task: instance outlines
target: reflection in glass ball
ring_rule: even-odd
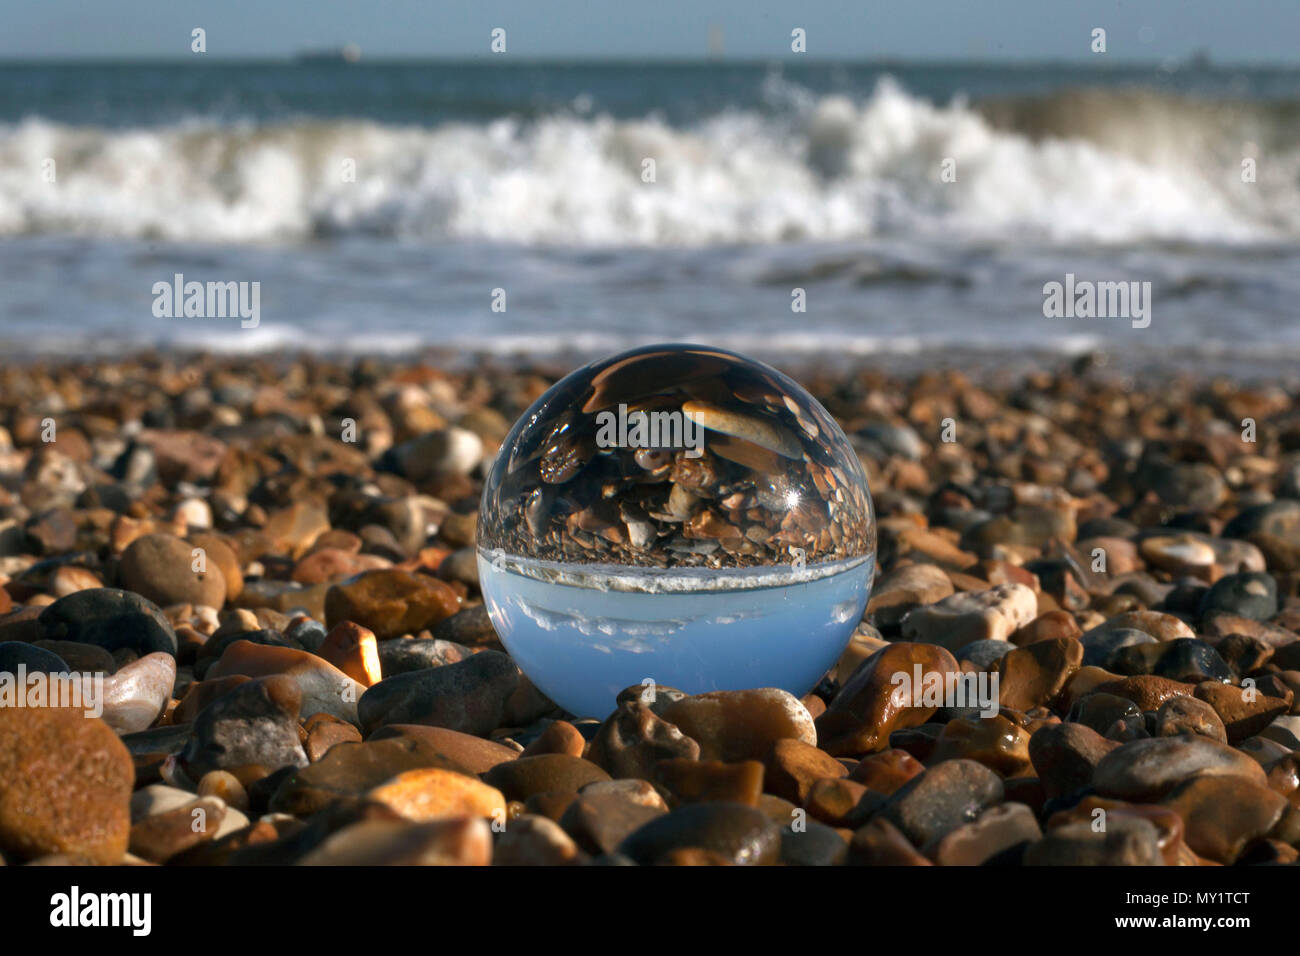
[[[622,688],[650,681],[689,692],[776,686],[800,696],[811,689],[842,652],[865,607],[875,557],[875,529],[870,496],[861,463],[839,426],[804,388],[770,367],[731,352],[702,346],[662,345],[629,351],[579,369],[552,387],[515,423],[484,484],[478,531],[480,581],[488,611],[502,642],[532,681],[553,700],[578,716],[606,717]]]

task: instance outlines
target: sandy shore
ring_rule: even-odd
[[[960,372],[790,369],[848,433],[865,466],[876,510],[879,564],[871,604],[842,660],[802,700],[772,689],[689,697],[666,688],[649,704],[632,688],[600,714],[565,714],[530,683],[501,647],[481,603],[474,545],[483,474],[516,418],[567,369],[491,362],[144,357],[63,364],[36,361],[0,367],[0,672],[99,675],[102,717],[45,706],[0,705],[0,853],[7,862],[396,863],[1178,864],[1296,862],[1300,836],[1300,416],[1286,387],[1179,376],[1149,384],[1081,361],[1052,370],[965,378]],[[893,697],[892,675],[922,670],[998,678],[997,711]]]

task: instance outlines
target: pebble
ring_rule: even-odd
[[[111,674],[116,670],[116,664],[111,653],[99,646],[67,641],[39,641],[32,645],[53,653],[66,663],[68,670],[81,672]],[[0,670],[8,669],[0,664]]]
[[[248,765],[257,765],[273,770],[287,766],[301,767],[309,763],[299,741],[298,722],[301,695],[294,681],[282,676],[272,676],[243,683],[209,703],[195,718],[189,739],[180,755],[180,762],[188,776],[195,781],[214,769],[230,770]]]
[[[1082,664],[1084,651],[1082,643],[1074,638],[1066,637],[1036,642],[1009,652],[998,662],[999,686],[999,701],[1002,706],[1021,711],[1028,711],[1036,707],[1051,706],[1058,701],[1068,680]]]
[[[979,762],[1005,778],[1018,776],[1029,770],[1031,765],[1028,747],[1031,733],[1000,713],[989,718],[965,717],[954,718],[945,723],[928,760],[933,763],[964,758]]]
[[[591,761],[563,754],[546,754],[532,757],[521,757],[499,764],[483,774],[483,780],[501,791],[508,800],[526,801],[529,797],[539,794],[576,792],[588,784],[611,779],[607,773]]]
[[[1139,802],[1159,800],[1185,779],[1195,776],[1229,776],[1264,785],[1265,777],[1258,763],[1235,749],[1205,737],[1182,736],[1142,739],[1125,743],[1105,755],[1096,766],[1093,783],[1100,794]]]
[[[309,761],[314,763],[323,757],[336,744],[349,741],[358,742],[362,740],[360,731],[353,725],[323,712],[314,715],[303,723],[303,730],[306,736],[306,740],[303,745]]]
[[[851,756],[885,749],[894,731],[923,724],[936,714],[939,708],[927,705],[924,696],[900,694],[907,687],[896,682],[896,675],[906,675],[910,683],[915,683],[915,675],[919,667],[924,682],[929,674],[945,676],[960,673],[959,666],[950,652],[933,643],[898,642],[887,646],[862,663],[816,722],[817,735],[809,742],[815,745],[820,737],[822,749],[833,756]]]
[[[461,602],[449,584],[429,576],[396,569],[382,569],[364,573],[348,582],[331,586],[325,596],[325,623],[330,628],[347,619],[372,631],[379,640],[401,637],[434,627],[457,612]]]
[[[162,864],[183,851],[215,838],[225,819],[228,811],[224,802],[216,797],[199,797],[186,793],[187,801],[176,807],[148,814],[130,828],[129,847],[131,853],[152,863]]]
[[[466,475],[477,466],[483,455],[483,444],[481,438],[473,432],[459,427],[448,427],[433,430],[395,446],[387,453],[386,459],[396,471],[413,482],[421,483],[431,481],[448,474]]]
[[[835,827],[852,829],[862,824],[886,802],[885,798],[860,784],[846,779],[825,778],[814,783],[804,803],[804,807],[811,818]]]
[[[1192,850],[1203,857],[1228,866],[1234,864],[1247,845],[1266,836],[1277,823],[1288,805],[1286,798],[1266,786],[1233,776],[1203,776],[1186,781],[1171,792],[1162,802],[1179,814],[1185,825],[1185,840]]]
[[[424,724],[481,736],[485,736],[500,725],[506,703],[519,681],[519,669],[506,654],[485,650],[457,663],[388,677],[366,690],[356,706],[362,732],[367,735],[382,726],[395,723]]]
[[[469,815],[505,820],[506,800],[500,791],[472,777],[451,770],[429,767],[405,771],[368,792],[368,799],[384,804],[406,819],[421,822]]]
[[[986,809],[1002,802],[1004,791],[1002,780],[996,773],[978,762],[967,759],[952,759],[932,766],[905,784],[889,798],[880,811],[882,818],[895,825],[916,847],[922,847],[964,823],[974,820]]]
[[[1285,699],[1271,697],[1231,685],[1212,681],[1207,681],[1195,685],[1194,696],[1210,705],[1218,715],[1226,730],[1228,742],[1235,743],[1257,734],[1271,723],[1275,718],[1289,712],[1289,703]]]
[[[882,627],[890,627],[898,625],[906,614],[916,606],[933,604],[953,594],[954,590],[950,579],[944,571],[935,565],[922,563],[905,565],[886,574],[873,584],[871,596],[866,609],[866,614],[871,617]]]
[[[781,829],[761,811],[745,805],[722,802],[707,802],[684,805],[641,826],[622,842],[618,850],[642,865],[654,864],[673,851],[687,848],[705,850],[734,865],[771,865],[780,861]]]
[[[633,780],[588,783],[567,807],[559,822],[563,830],[570,835],[580,849],[593,855],[614,853],[628,836],[644,825],[668,812],[668,807],[655,788],[645,781]]]
[[[517,751],[490,740],[446,728],[422,725],[402,724],[389,724],[371,734],[368,740],[377,741],[398,737],[417,740],[474,774],[483,774],[500,764],[514,759],[520,755]]]
[[[1089,630],[1080,639],[1086,646],[1090,646],[1108,632],[1131,629],[1147,633],[1158,641],[1168,641],[1180,638],[1193,638],[1197,635],[1185,622],[1173,615],[1155,611],[1141,610],[1123,613],[1112,617],[1103,624]]]
[[[700,744],[683,733],[680,728],[657,715],[652,706],[633,699],[620,699],[617,709],[601,724],[588,749],[587,758],[616,778],[633,777],[653,779],[658,761],[676,758],[694,760],[700,757]],[[660,692],[659,697],[665,705],[669,702]]]
[[[1186,734],[1201,736],[1226,744],[1228,740],[1226,729],[1218,714],[1210,704],[1198,698],[1179,696],[1165,701],[1156,713],[1153,737],[1174,737]]]
[[[914,847],[897,827],[880,816],[876,816],[854,831],[850,844],[850,861],[859,865],[872,866],[931,866],[931,862]]]
[[[177,648],[175,631],[157,606],[146,598],[128,591],[106,588],[79,591],[59,599],[44,609],[38,619],[40,639],[66,641],[95,645],[111,652],[126,648],[141,656],[160,651],[175,655]]]
[[[437,624],[432,631],[433,638],[465,646],[476,647],[496,642],[497,636],[485,606],[480,603],[462,609]]]
[[[0,672],[17,676],[20,666],[24,668],[28,674],[41,673],[63,674],[71,671],[69,664],[56,653],[33,644],[15,641],[0,642]]]
[[[1050,828],[1042,840],[1026,848],[1023,861],[1025,866],[1156,866],[1165,864],[1159,845],[1159,831],[1149,820],[1130,816],[1115,816],[1108,821],[1105,832],[1097,832],[1089,822],[1073,822]]]
[[[176,658],[167,653],[156,652],[144,656],[122,667],[104,679],[102,700],[104,721],[119,734],[133,733],[147,729],[161,716],[171,699],[177,671]]]
[[[1192,696],[1196,686],[1151,675],[1138,675],[1104,682],[1097,685],[1095,691],[1125,698],[1134,702],[1141,711],[1155,711],[1169,698],[1177,696]]]
[[[907,751],[895,748],[863,757],[849,773],[849,779],[862,784],[875,792],[885,796],[891,795],[904,784],[922,772],[926,768]]]
[[[349,621],[343,621],[332,628],[314,653],[363,686],[369,687],[381,681],[381,666],[375,635],[367,628]]]
[[[815,821],[806,821],[798,831],[792,826],[786,826],[781,832],[780,863],[787,866],[838,866],[846,863],[849,855],[849,844],[837,829]]]
[[[1233,674],[1226,662],[1209,644],[1196,639],[1181,638],[1167,642],[1124,647],[1112,655],[1108,667],[1120,674],[1150,674],[1185,683],[1197,683],[1204,680],[1231,681]]]
[[[756,690],[714,691],[667,702],[662,711],[663,718],[700,745],[700,758],[723,761],[762,760],[778,739],[797,739],[816,746],[817,734],[812,718],[799,699],[785,691],[774,688],[761,688]]]
[[[244,812],[249,810],[249,801],[247,792],[238,778],[226,771],[216,770],[205,774],[199,781],[195,792],[200,796],[212,796],[220,798],[228,807]]]
[[[801,740],[783,739],[775,742],[765,761],[765,773],[760,789],[788,800],[797,805],[803,804],[813,783],[824,778],[838,778],[847,776],[849,771],[842,763],[823,751]]]
[[[520,756],[534,756],[547,753],[558,753],[581,757],[586,749],[586,740],[576,726],[567,721],[557,720],[549,722],[545,729],[532,741],[525,748]]]
[[[1099,692],[1086,695],[1078,700],[1071,709],[1068,716],[1069,720],[1082,724],[1103,735],[1114,723],[1133,717],[1139,717],[1142,713],[1137,704],[1127,698]],[[1191,699],[1178,697],[1173,700]]]
[[[978,640],[1007,640],[1011,634],[1037,617],[1037,601],[1034,591],[1022,584],[1005,584],[985,591],[956,593],[934,604],[915,608],[902,619],[902,634],[909,640],[940,645],[951,652]]]
[[[1007,641],[995,640],[981,640],[970,643],[959,649],[955,655],[958,662],[967,661],[974,665],[976,669],[984,671],[993,671],[997,669],[998,662],[1011,651],[1015,649],[1015,645]]]
[[[216,561],[208,561],[204,551],[199,571],[194,569],[199,559],[192,554],[194,546],[172,535],[156,533],[142,536],[133,541],[121,556],[120,575],[126,588],[161,606],[185,603],[220,608],[226,602],[227,590],[225,579]]]
[[[1158,643],[1157,639],[1144,631],[1131,628],[1123,628],[1107,629],[1103,627],[1084,634],[1080,639],[1084,649],[1083,666],[1096,666],[1114,670],[1111,663],[1116,654],[1124,648]]]
[[[264,645],[241,639],[230,644],[218,660],[205,671],[205,679],[211,679],[236,675],[255,677],[280,675],[290,678],[299,688],[301,714],[304,719],[323,712],[354,724],[358,724],[358,703],[367,689],[323,659],[311,653],[293,648]]]
[[[764,787],[764,766],[757,761],[749,760],[732,763],[710,760],[671,759],[658,762],[655,779],[679,803],[719,800],[757,806]]]
[[[1274,616],[1278,610],[1278,595],[1276,582],[1270,574],[1263,572],[1246,572],[1222,577],[1209,589],[1201,600],[1199,611],[1202,616],[1214,612],[1224,612],[1258,621],[1264,621]]]
[[[1028,846],[1041,840],[1042,832],[1032,810],[1022,803],[1007,803],[984,810],[974,821],[957,826],[925,849],[925,853],[937,866],[973,866],[1018,863]]]
[[[382,677],[389,677],[453,663],[470,658],[473,653],[468,647],[442,639],[397,638],[378,642],[377,653]],[[358,627],[348,621],[338,627]]]
[[[1034,732],[1028,744],[1029,757],[1048,797],[1065,796],[1089,786],[1101,760],[1119,745],[1105,738],[1094,729],[1081,723],[1068,722],[1041,727]]]
[[[473,776],[467,770],[426,742],[415,738],[401,737],[361,742],[337,743],[319,760],[297,770],[281,780],[269,802],[269,810],[305,817],[327,808],[332,802],[353,803],[363,798],[373,789],[409,770],[432,768],[461,772]]]
[[[391,821],[367,821],[354,824],[335,833],[297,862],[303,866],[486,866],[491,864],[492,850],[491,829],[485,820],[477,818],[459,818],[420,823],[407,823]]]
[[[571,837],[555,822],[546,817],[533,814],[524,814],[509,820],[505,829],[495,842],[493,866],[563,866],[581,862],[585,856]]]
[[[129,804],[134,777],[133,763],[126,747],[102,720],[86,718],[81,710],[62,708],[0,708],[0,851],[8,860],[24,860],[48,854],[78,855],[100,864],[116,864],[127,851],[130,827]]]

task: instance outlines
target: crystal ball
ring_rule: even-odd
[[[862,463],[837,422],[803,387],[775,369],[738,354],[707,346],[658,345],[625,352],[573,371],[539,398],[513,426],[487,476],[479,516],[477,540],[481,590],[492,622],[505,647],[534,684],[554,701],[577,716],[604,717],[615,709],[618,692],[633,685],[666,686],[690,693],[776,686],[800,697],[812,689],[842,653],[864,611],[874,567],[876,532],[871,499]]]

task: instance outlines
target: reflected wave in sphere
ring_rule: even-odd
[[[875,557],[875,525],[866,478],[857,454],[828,412],[798,383],[765,365],[734,353],[704,346],[660,345],[629,351],[581,368],[552,387],[515,423],[487,477],[479,516],[478,559],[484,601],[502,642],[535,685],[561,706],[579,716],[605,717],[623,688],[651,682],[689,692],[775,686],[802,697],[840,656],[865,608]]]

